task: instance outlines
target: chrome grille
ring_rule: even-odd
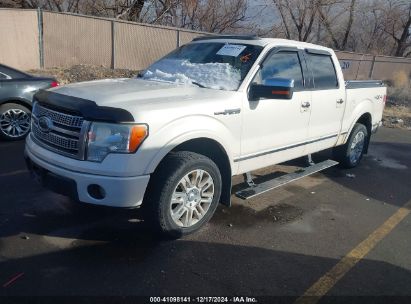
[[[48,143],[62,148],[65,150],[69,150],[75,152],[79,151],[78,150],[78,140],[71,139],[51,133],[45,133],[40,130],[38,126],[38,124],[34,124],[32,129],[35,136],[37,138]]]
[[[85,136],[85,131],[87,124],[83,117],[67,113],[53,109],[35,102],[33,106],[32,117],[32,136],[41,146],[58,153],[71,157],[79,159],[83,159],[83,144]],[[49,122],[50,123],[45,126],[41,124],[41,120]]]
[[[79,116],[76,116],[59,112],[50,109],[40,105],[37,102],[34,106],[33,110],[33,114],[37,117],[46,116],[50,118],[56,123],[71,127],[80,128],[82,128],[81,127],[83,123],[83,118]]]

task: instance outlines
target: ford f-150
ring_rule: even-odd
[[[254,185],[248,172],[332,148],[335,159],[342,166],[350,168],[357,166],[368,147],[371,135],[380,125],[387,92],[381,81],[345,81],[337,58],[332,49],[316,45],[288,40],[251,37],[222,36],[199,38],[177,49],[153,64],[133,79],[109,79],[77,83],[38,92],[34,97],[31,132],[27,138],[25,152],[27,163],[34,176],[47,187],[84,203],[120,207],[142,207],[148,220],[159,232],[176,237],[196,231],[211,218],[219,202],[230,206],[232,175],[246,174],[249,187],[239,193],[240,197],[247,198],[269,190],[289,180],[259,185]],[[312,173],[338,163],[331,161],[312,165],[300,172]]]

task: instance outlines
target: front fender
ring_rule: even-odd
[[[31,100],[27,98],[11,96],[6,96],[8,97],[1,98],[0,101],[0,106],[1,104],[12,103],[17,103],[25,106],[29,108],[31,108],[32,104],[31,105]]]
[[[196,115],[179,118],[165,125],[149,136],[144,144],[144,148],[140,156],[144,155],[146,166],[144,169],[144,174],[149,174],[153,173],[157,166],[165,156],[177,146],[192,139],[205,138],[213,140],[219,143],[226,152],[231,166],[232,172],[236,171],[233,159],[239,152],[240,144],[235,134],[232,133],[229,128],[220,121],[212,117],[204,115]]]

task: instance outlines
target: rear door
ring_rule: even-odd
[[[241,145],[241,156],[238,160],[240,172],[247,172],[301,156],[304,150],[303,142],[307,139],[310,111],[311,91],[305,91],[305,76],[306,68],[302,53],[298,49],[282,48],[276,48],[266,56],[251,83],[264,84],[267,79],[274,78],[294,79],[294,91],[292,99],[262,99],[254,101],[246,99],[243,106],[243,119]]]
[[[306,147],[305,153],[307,154],[329,148],[335,145],[340,131],[345,108],[345,88],[343,80],[337,75],[337,68],[331,54],[325,51],[313,50],[306,50],[304,54],[311,77],[311,114],[309,126],[309,132],[308,137],[310,142]]]

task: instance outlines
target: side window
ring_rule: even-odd
[[[334,65],[331,56],[325,55],[321,55],[305,53],[308,60],[309,66],[313,76],[314,80],[314,85],[316,89],[334,89],[338,87],[338,81]]]
[[[287,51],[272,54],[263,62],[263,66],[257,74],[254,82],[260,84],[264,84],[265,80],[272,78],[281,78],[294,79],[294,86],[296,89],[300,89],[304,87],[303,76],[300,60],[297,52]]]

